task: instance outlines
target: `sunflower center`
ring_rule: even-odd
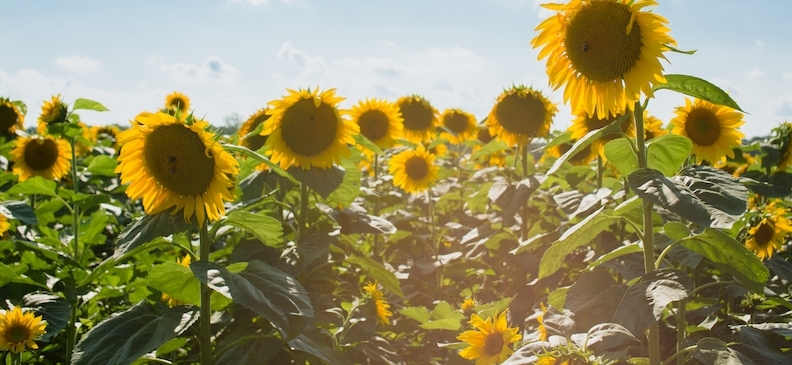
[[[772,223],[768,221],[763,221],[758,228],[754,234],[754,237],[757,243],[760,247],[764,247],[771,242],[774,235],[775,230]]]
[[[523,96],[516,94],[509,94],[497,104],[495,115],[499,124],[507,131],[512,133],[533,136],[539,131],[544,122],[545,116],[545,107],[542,101],[530,94]]]
[[[4,105],[0,105],[0,131],[7,131],[18,122],[18,116],[14,109],[9,105],[2,104]]]
[[[389,121],[387,116],[381,110],[368,110],[360,115],[358,123],[360,127],[360,133],[371,141],[378,141],[387,136],[389,127]]]
[[[493,138],[490,134],[488,128],[480,128],[478,132],[478,140],[485,144],[489,143]]]
[[[29,339],[30,333],[29,329],[25,326],[21,325],[13,325],[7,330],[6,341],[13,343],[22,343]]]
[[[207,149],[199,135],[195,132],[181,124],[172,124],[158,127],[150,133],[145,142],[143,151],[147,168],[157,182],[167,189],[182,196],[195,196],[206,192],[214,176],[215,163],[214,156],[207,155]]]
[[[418,156],[414,156],[407,160],[405,164],[405,173],[409,176],[411,180],[421,180],[427,176],[429,171],[429,168],[426,162],[423,158]]]
[[[183,110],[185,105],[185,101],[182,99],[177,97],[172,99],[170,104],[171,106],[180,109],[178,110]]]
[[[250,149],[256,151],[263,147],[269,135],[263,135],[257,134],[249,137],[245,138],[245,142]],[[251,125],[249,132],[255,130],[258,126],[269,118],[269,115],[264,114],[256,118]]]
[[[633,14],[629,6],[620,2],[604,1],[595,1],[583,6],[570,22],[565,36],[564,43],[568,57],[574,68],[588,79],[601,82],[611,82],[620,79],[632,69],[640,58],[642,42],[640,29],[638,22],[633,22],[631,32],[627,35],[626,30]]]
[[[25,148],[24,153],[24,162],[32,169],[38,171],[46,170],[54,166],[58,158],[59,154],[57,143],[51,139],[34,139],[29,142]]]
[[[433,115],[432,110],[419,101],[410,101],[412,100],[398,104],[404,121],[403,125],[406,130],[415,131],[422,131],[428,129],[432,124]]]
[[[328,149],[335,140],[338,128],[339,119],[334,109],[323,101],[317,109],[314,103],[314,98],[300,100],[286,110],[282,118],[282,137],[287,147],[298,155],[309,156],[318,154]]]
[[[488,356],[496,356],[500,354],[504,345],[503,334],[495,332],[487,335],[484,340],[484,353]]]
[[[685,129],[691,141],[701,146],[709,146],[715,143],[721,135],[721,126],[715,113],[708,109],[702,108],[698,108],[690,111],[688,114],[685,125]]]
[[[461,114],[455,113],[446,116],[443,121],[445,127],[452,132],[457,135],[461,134],[467,130],[469,121],[468,122],[468,118]]]

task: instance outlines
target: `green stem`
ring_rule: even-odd
[[[379,156],[376,154],[374,154],[373,169],[373,173],[374,189],[377,193],[379,185],[377,182],[379,173]],[[373,251],[376,255],[380,255],[379,248],[379,242],[380,234],[374,234],[373,237]],[[373,216],[379,216],[379,200],[375,199],[373,206]]]
[[[77,204],[74,204],[72,211],[73,220],[74,246],[72,250],[74,260],[80,263],[79,248],[79,239],[78,241],[79,233],[79,208]],[[71,163],[72,169],[73,190],[75,195],[79,193],[79,183],[77,171],[76,151],[75,153],[76,146],[75,137],[70,138],[72,165]]]
[[[298,239],[304,236],[306,232],[307,228],[307,218],[309,198],[308,187],[305,183],[300,183],[300,206],[298,226]]]
[[[685,350],[682,348],[686,333],[686,299],[683,299],[678,302],[677,315],[677,329],[676,350],[678,354]],[[677,365],[684,365],[684,357],[677,357]],[[665,363],[670,361],[674,356],[670,357],[672,358],[667,359]]]
[[[602,158],[598,153],[597,158],[597,189],[601,189],[603,185],[603,179],[604,165],[602,159]]]
[[[728,281],[718,281],[707,283],[695,288],[696,289],[692,290],[688,297],[693,297],[694,294],[696,294],[704,289],[715,286],[726,285],[734,284],[738,284],[738,282],[736,281],[730,280]]]
[[[206,283],[202,283],[200,295],[201,302],[200,309],[200,338],[201,360],[201,365],[211,365],[213,361],[211,343],[211,290]],[[209,262],[210,245],[211,245],[208,234],[208,225],[205,221],[200,230],[200,261]]]
[[[522,211],[521,234],[521,240],[524,241],[528,238],[528,223],[527,225],[528,217],[528,201],[526,198],[526,202],[522,206]],[[522,174],[522,178],[525,179],[527,178],[528,163],[527,159],[528,155],[528,144],[527,144],[521,148]]]
[[[67,328],[66,354],[66,358],[67,362],[71,362],[72,355],[76,342],[76,327],[78,304],[76,299],[75,301],[71,302],[71,310],[69,322],[69,326]]]
[[[664,365],[669,365],[676,359],[680,358],[681,357],[680,356],[697,349],[697,346],[693,345],[679,351],[674,354],[661,364]],[[680,359],[684,360],[684,356]]]
[[[665,248],[658,257],[655,262],[655,268],[660,267],[661,263],[664,258],[673,247],[676,244],[680,242],[681,241],[674,241]]]
[[[434,204],[432,198],[431,185],[426,192],[426,196],[428,200],[428,205],[430,220],[430,246],[433,252],[435,261],[439,263],[438,272],[438,286],[442,288],[443,272],[443,268],[444,264],[439,260],[439,245],[437,237],[435,217]]]

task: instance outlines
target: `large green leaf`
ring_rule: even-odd
[[[153,266],[148,275],[148,284],[152,287],[177,299],[183,302],[195,305],[200,305],[200,282],[188,267],[176,262],[165,262],[161,264]]]
[[[21,201],[7,200],[0,203],[0,214],[4,215],[6,218],[19,220],[22,223],[35,226],[38,225],[38,220],[32,207]]]
[[[649,168],[655,169],[661,172],[666,176],[671,176],[675,174],[689,156],[692,148],[692,143],[689,138],[672,134],[667,134],[654,139],[648,142],[647,149],[647,164]]]
[[[327,200],[328,196],[340,187],[344,180],[345,171],[342,167],[334,166],[326,169],[316,168],[305,170],[299,167],[291,167],[286,171],[301,183],[305,184],[315,192]]]
[[[485,145],[480,149],[471,155],[470,160],[477,160],[486,156],[503,151],[509,149],[508,145],[499,139],[493,139]]]
[[[304,269],[314,261],[324,255],[326,255],[331,244],[336,244],[338,241],[337,237],[331,236],[324,232],[310,232],[300,238],[296,244],[292,243],[282,252],[278,264],[278,269],[295,276],[299,275]]]
[[[625,138],[620,138],[609,141],[605,146],[604,152],[609,162],[616,166],[619,171],[622,175],[626,176],[638,168],[638,162],[637,157],[631,145],[631,141]]]
[[[586,335],[586,347],[591,349],[597,353],[602,354],[609,351],[618,351],[628,345],[641,346],[641,341],[636,336],[623,326],[615,323],[602,323],[590,328]]]
[[[0,287],[4,286],[9,283],[19,278],[19,275],[10,267],[0,262]]]
[[[307,353],[317,357],[328,364],[337,365],[347,365],[349,362],[338,357],[338,352],[327,346],[323,340],[319,337],[318,331],[306,331],[288,342],[288,343],[293,349]]]
[[[621,133],[622,124],[631,114],[626,112],[625,114],[605,127],[590,131],[583,137],[576,141],[570,149],[554,162],[550,169],[546,173],[548,176],[554,173],[568,160],[574,156],[595,141],[606,135],[613,134],[617,134]]]
[[[757,170],[752,170],[744,173],[740,176],[739,180],[745,184],[752,192],[770,198],[779,198],[786,197],[792,194],[792,173],[781,171],[774,172],[769,177],[762,172]]]
[[[198,312],[182,306],[166,309],[161,313],[156,313],[151,306],[143,300],[127,310],[113,315],[98,324],[85,334],[76,346],[71,360],[73,365],[128,365],[147,353],[155,350],[161,345],[188,329],[198,319]]]
[[[359,195],[361,183],[361,172],[354,162],[349,159],[344,159],[341,166],[342,166],[344,170],[343,181],[327,198],[328,203],[348,207]]]
[[[397,229],[392,223],[385,219],[380,217],[367,214],[363,212],[346,208],[342,209],[335,209],[323,204],[316,204],[319,209],[329,216],[341,226],[340,233],[347,235],[354,234],[391,234],[396,233]]]
[[[601,256],[587,266],[586,270],[592,270],[604,263],[611,260],[615,259],[619,257],[633,253],[642,252],[642,249],[639,244],[635,243],[624,246],[621,246]]]
[[[706,228],[702,233],[684,238],[680,242],[683,247],[703,255],[720,269],[729,273],[747,288],[756,293],[763,293],[764,284],[769,277],[769,271],[759,258],[738,241],[718,229]]]
[[[56,185],[55,181],[45,179],[40,176],[35,176],[11,187],[8,191],[9,194],[25,194],[27,195],[34,194],[52,196],[56,196]]]
[[[362,134],[355,134],[354,137],[356,143],[375,153],[377,155],[383,155],[384,153],[381,148],[380,148],[366,137]]]
[[[699,340],[694,351],[692,353],[693,357],[701,363],[709,365],[755,365],[755,363],[736,350],[729,348],[725,342],[715,338],[706,337]]]
[[[36,315],[41,315],[43,320],[47,321],[46,332],[39,340],[46,342],[66,328],[71,312],[71,306],[68,300],[50,293],[28,293],[22,299],[22,306],[33,309]]]
[[[663,76],[665,76],[667,83],[655,85],[653,91],[664,89],[671,90],[700,99],[708,101],[714,104],[727,106],[737,110],[742,111],[735,101],[724,91],[708,81],[692,76],[685,75],[668,74]]]
[[[646,285],[646,294],[649,299],[654,317],[657,321],[660,319],[665,308],[668,304],[674,302],[687,298],[693,287],[693,280],[682,271],[664,268],[656,270],[642,277],[640,281]]]
[[[110,110],[105,107],[105,106],[98,102],[91,100],[82,98],[78,98],[73,105],[73,110],[92,110],[101,112]]]
[[[245,147],[236,145],[228,144],[223,144],[223,148],[227,150],[239,152],[244,154],[259,161],[268,165],[270,169],[279,175],[283,177],[287,178],[296,183],[298,181],[288,173],[277,164],[273,163],[266,157],[260,154]]]
[[[226,268],[214,263],[201,261],[192,263],[190,268],[198,279],[214,290],[231,299],[236,303],[259,314],[268,320],[279,332],[283,338],[289,340],[299,335],[301,331],[312,319],[315,313],[305,290],[297,280],[283,272],[267,264],[257,260],[253,260],[248,264],[247,268],[238,274],[231,272]]]
[[[352,264],[358,265],[364,272],[382,285],[386,289],[403,298],[404,296],[398,280],[395,275],[381,264],[370,257],[356,254],[349,256],[346,261]]]
[[[251,233],[267,246],[276,247],[283,247],[283,229],[280,221],[268,216],[263,213],[253,213],[245,211],[239,211],[237,210],[230,213],[226,219],[222,223],[228,225],[234,226],[245,230]]]
[[[120,233],[116,242],[114,257],[119,257],[141,245],[158,237],[162,237],[192,229],[198,228],[196,220],[191,223],[186,222],[181,210],[172,215],[170,209],[153,215],[147,215],[126,226],[122,232]]]
[[[88,166],[88,171],[94,175],[101,176],[112,177],[116,176],[115,170],[118,164],[114,158],[108,156],[100,155],[93,158]]]

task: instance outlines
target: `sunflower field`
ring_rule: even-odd
[[[549,87],[563,92],[564,105],[557,105],[537,88],[519,85],[504,88],[486,116],[475,116],[461,108],[438,109],[423,95],[406,95],[396,100],[367,98],[344,110],[334,88],[293,89],[263,105],[236,130],[214,128],[188,96],[174,91],[163,104],[131,117],[127,126],[89,126],[93,114],[108,110],[100,101],[57,95],[43,103],[35,128],[24,129],[24,121],[37,115],[11,95],[0,98],[0,357],[4,364],[140,365],[145,364],[257,364],[554,365],[601,364],[677,365],[792,364],[792,264],[791,260],[792,124],[783,122],[763,137],[746,140],[738,128],[744,123],[739,103],[716,85],[694,76],[664,73],[665,52],[695,53],[677,49],[665,18],[653,12],[654,0],[574,0],[544,6],[555,13],[538,26],[532,44],[546,66]],[[688,96],[669,122],[652,116],[653,94],[675,92]],[[567,131],[552,128],[559,108],[568,108],[575,117]]]

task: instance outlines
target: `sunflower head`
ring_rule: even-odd
[[[44,101],[41,114],[38,120],[38,128],[37,130],[39,134],[45,134],[47,126],[58,123],[67,122],[68,106],[62,102],[59,94],[51,97],[50,101]]]
[[[166,293],[162,293],[161,300],[166,302],[169,307],[173,307],[183,305],[187,304],[186,303],[178,299],[172,297]],[[177,263],[185,267],[189,268],[191,263],[191,256],[187,253],[183,258],[177,259]]]
[[[0,214],[0,237],[3,237],[10,227],[9,217],[1,213]]]
[[[439,167],[434,164],[435,159],[435,155],[427,151],[423,145],[419,145],[416,150],[405,150],[392,157],[389,162],[389,171],[393,176],[393,184],[409,193],[417,193],[427,191],[430,186],[439,177]]]
[[[792,234],[792,225],[787,217],[787,211],[784,207],[776,205],[775,203],[771,203],[766,206],[762,216],[758,218],[748,231],[748,237],[745,243],[746,247],[757,255],[761,259],[767,259],[780,249],[787,235]]]
[[[464,301],[459,304],[459,307],[463,314],[467,316],[471,316],[474,312],[474,308],[480,305],[480,302],[474,297],[466,297]]]
[[[456,338],[465,342],[470,346],[460,351],[459,355],[464,358],[470,360],[476,360],[476,364],[499,364],[506,360],[513,352],[510,346],[513,343],[519,341],[522,337],[518,332],[519,328],[509,328],[504,311],[499,314],[497,312],[494,317],[484,320],[476,314],[472,314],[469,323],[473,326],[473,330],[465,331]]]
[[[190,99],[186,95],[176,91],[166,96],[165,101],[164,110],[177,111],[182,114],[187,114],[190,109]]]
[[[122,147],[118,158],[119,162],[116,172],[121,174],[121,184],[129,184],[125,193],[132,199],[143,198],[143,205],[147,214],[155,214],[169,208],[174,207],[173,214],[182,209],[186,221],[190,222],[194,213],[197,218],[199,226],[203,225],[206,219],[214,221],[219,219],[225,212],[223,201],[233,201],[234,176],[238,174],[238,162],[222,146],[208,130],[209,125],[206,121],[193,120],[190,116],[183,122],[170,114],[161,113],[142,113],[135,118],[131,128],[119,134],[118,139]]]
[[[576,140],[582,138],[591,131],[603,128],[623,117],[624,113],[615,115],[611,114],[606,118],[602,119],[595,116],[589,116],[585,113],[581,113],[576,116],[568,130],[571,134],[571,139]],[[602,158],[604,159],[604,146],[611,140],[619,138],[620,134],[607,134],[591,144],[591,149]],[[621,128],[622,132],[629,137],[635,137],[634,118],[630,112],[630,115],[622,121]]]
[[[429,142],[435,138],[436,129],[439,125],[438,111],[423,97],[416,95],[400,97],[396,103],[403,119],[403,135],[406,140],[415,143],[420,143]]]
[[[265,144],[266,154],[270,156],[272,163],[278,163],[284,170],[295,165],[305,170],[315,167],[324,169],[340,163],[342,158],[350,156],[351,152],[348,146],[356,143],[354,137],[359,131],[359,126],[340,116],[347,111],[339,111],[336,106],[344,99],[335,95],[335,89],[329,89],[322,92],[317,89],[312,90],[288,90],[289,95],[270,102],[271,109],[268,113],[271,117],[265,121],[261,135],[269,135]]]
[[[547,58],[546,68],[551,86],[556,90],[564,85],[564,103],[570,102],[573,114],[585,113],[602,119],[611,114],[621,114],[627,109],[632,110],[641,93],[652,97],[652,86],[666,82],[660,60],[665,59],[664,52],[669,51],[668,45],[676,45],[674,39],[670,37],[666,19],[650,11],[643,11],[645,7],[656,5],[655,0],[573,0],[565,4],[546,4],[542,6],[558,13],[544,20],[536,29],[540,33],[531,42],[534,48],[542,47],[537,59]]]
[[[25,348],[37,349],[38,347],[35,341],[46,333],[45,329],[47,325],[46,321],[42,320],[42,316],[35,316],[35,314],[29,311],[23,312],[21,308],[14,306],[12,309],[4,314],[0,314],[0,350],[9,351],[18,354],[25,350]]]
[[[471,114],[460,109],[446,109],[443,113],[440,118],[443,130],[441,137],[453,144],[461,144],[469,140],[477,139],[479,130],[475,117]]]
[[[5,135],[14,135],[17,129],[24,129],[24,114],[20,111],[19,107],[8,99],[0,97],[0,134]]]
[[[384,298],[384,294],[377,287],[377,281],[368,283],[363,287],[374,308],[378,322],[385,325],[390,324],[390,318],[393,313],[389,310],[390,306]]]
[[[383,99],[369,99],[361,100],[358,104],[353,106],[349,112],[352,122],[358,125],[360,130],[360,134],[382,149],[386,149],[394,146],[397,140],[402,137],[404,121],[398,107],[393,103]]]
[[[644,131],[645,141],[665,135],[669,133],[669,131],[663,127],[663,122],[659,119],[653,116],[649,115],[645,109],[643,117],[644,123]]]
[[[24,181],[35,176],[41,176],[49,180],[59,180],[68,174],[71,164],[71,149],[70,144],[61,138],[53,136],[42,136],[34,135],[29,137],[21,137],[16,140],[15,146],[11,153],[11,159],[14,163],[13,169],[13,173],[18,176],[20,182]]]
[[[544,137],[548,135],[557,107],[539,92],[529,87],[521,86],[512,86],[501,94],[489,114],[486,121],[489,128],[489,133],[510,146],[518,145],[523,146],[528,145],[533,138]]]
[[[742,113],[726,106],[716,105],[704,100],[696,99],[692,101],[686,97],[686,105],[675,109],[676,116],[670,121],[674,126],[672,133],[690,138],[692,145],[692,151],[699,163],[706,160],[712,163],[722,160],[728,156],[734,158],[733,147],[739,146],[744,135],[737,128],[743,124]]]
[[[539,341],[547,341],[549,337],[547,330],[544,324],[544,317],[547,312],[547,307],[544,303],[540,302],[541,312],[537,318],[538,324],[537,331],[539,334]]]
[[[774,138],[769,141],[780,149],[780,158],[778,164],[778,169],[781,171],[785,171],[792,163],[792,124],[787,121],[784,121],[777,127],[773,129]]]
[[[592,145],[590,144],[567,160],[570,164],[577,166],[583,166],[587,165],[597,157],[596,153],[592,153]],[[546,156],[551,156],[557,158],[559,158],[571,149],[575,142],[576,141],[569,141],[546,148],[545,154],[539,162],[543,162]]]
[[[249,135],[254,131],[265,121],[271,116],[267,114],[268,110],[267,108],[261,108],[251,115],[240,127],[238,131],[239,144],[242,146],[252,150],[257,151],[263,147],[267,139],[268,135]]]

